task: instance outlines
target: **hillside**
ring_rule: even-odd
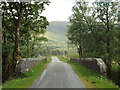
[[[66,35],[68,27],[68,22],[64,21],[52,21],[51,23],[50,21],[48,28],[47,26],[47,30],[46,35],[50,43],[54,45],[55,46],[62,47],[66,45],[67,39]]]

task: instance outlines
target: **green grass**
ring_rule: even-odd
[[[67,56],[60,55],[56,56],[60,59],[58,60],[64,61],[62,62],[68,63],[69,61],[67,58],[66,60]]]
[[[115,63],[113,63],[112,66],[112,70],[116,71],[120,70],[120,66]]]
[[[26,72],[25,72],[21,74],[25,77],[22,78],[14,79],[5,83],[4,83],[2,87],[5,88],[29,88],[36,79],[41,75],[43,71],[46,67],[50,60],[48,61],[46,61],[42,62],[36,66],[34,67],[30,70]]]
[[[68,53],[68,55],[69,57],[78,58],[79,56],[77,52],[77,49],[72,47],[70,47],[68,51],[67,49]]]
[[[58,57],[61,61],[69,63],[79,77],[82,81],[86,88],[114,88],[118,89],[118,86],[116,85],[111,81],[106,78],[106,77],[96,73],[89,69],[88,69],[80,64],[78,63],[72,62],[67,59],[68,58]]]

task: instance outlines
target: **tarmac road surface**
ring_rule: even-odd
[[[73,70],[69,64],[62,62],[56,57],[51,57],[52,60],[48,65],[42,74],[33,84],[31,88],[85,88],[85,86],[84,86],[79,78]]]

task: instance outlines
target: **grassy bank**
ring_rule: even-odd
[[[118,89],[118,86],[113,83],[113,82],[109,80],[104,76],[98,74],[94,72],[93,71],[86,68],[80,64],[78,63],[68,61],[68,59],[66,58],[64,58],[60,56],[58,57],[61,61],[69,63],[79,77],[82,81],[86,88],[114,88]]]
[[[41,75],[43,71],[46,67],[50,60],[42,62],[41,63],[34,67],[30,70],[26,72],[22,73],[23,77],[23,78],[14,79],[5,83],[4,83],[2,87],[5,88],[29,88],[36,79]]]
[[[112,65],[112,75],[111,79],[117,84],[120,86],[120,79],[119,81],[120,77],[120,66],[118,64],[114,63]]]

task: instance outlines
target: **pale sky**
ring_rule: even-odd
[[[75,3],[75,0],[50,0],[50,2],[51,2],[49,6],[46,6],[46,10],[44,11],[43,11],[42,15],[46,16],[48,21],[68,21],[68,19],[72,14],[72,8]]]
[[[47,17],[47,20],[50,21],[68,21],[68,19],[72,14],[72,7],[76,4],[74,3],[78,0],[50,0],[50,2],[51,2],[49,6],[46,6],[46,10],[43,11],[42,15]],[[89,0],[87,1],[93,2],[96,0]],[[115,0],[117,1],[119,1],[119,0]],[[110,0],[105,0],[108,1]],[[114,0],[112,0],[114,1],[116,1]]]
[[[46,6],[46,10],[43,11],[42,15],[45,16],[46,16],[48,21],[68,21],[68,19],[72,14],[72,7],[76,4],[74,3],[78,0],[50,0],[50,2],[51,2],[49,6]],[[95,1],[96,0],[87,0],[91,2],[91,3]],[[117,1],[119,1],[119,0],[115,0]],[[105,0],[108,1],[110,0]],[[114,1],[116,1],[114,0],[112,0]]]

